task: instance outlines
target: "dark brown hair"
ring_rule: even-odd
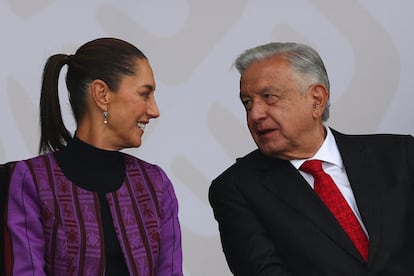
[[[45,152],[49,150],[55,151],[63,148],[71,137],[70,133],[65,126],[63,122],[59,100],[58,85],[59,75],[63,66],[67,64],[66,85],[68,90],[71,107],[76,123],[78,123],[88,108],[87,104],[86,89],[93,80],[99,79],[105,82],[112,91],[117,91],[122,77],[126,75],[133,75],[136,73],[135,62],[137,58],[146,60],[146,56],[137,48],[133,45],[125,41],[114,38],[101,38],[86,43],[79,48],[74,55],[57,54],[49,57],[45,65],[43,73],[40,103],[40,117],[41,135],[40,139],[39,152]]]

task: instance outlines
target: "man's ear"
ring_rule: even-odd
[[[107,107],[109,103],[110,95],[110,90],[106,83],[99,79],[95,79],[97,80],[93,80],[90,86],[91,94],[93,100],[98,107],[105,111],[107,111]]]
[[[329,98],[329,92],[325,85],[321,84],[322,83],[319,83],[312,85],[311,89],[313,106],[313,113],[315,117],[322,117],[322,115],[328,102]]]

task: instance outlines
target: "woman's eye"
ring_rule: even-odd
[[[141,92],[139,95],[145,98],[148,98],[149,97],[151,93],[149,92]]]

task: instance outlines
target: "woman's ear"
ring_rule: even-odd
[[[93,80],[90,86],[91,95],[94,102],[98,107],[105,111],[107,111],[107,107],[109,103],[110,95],[110,90],[106,83],[99,79]]]
[[[328,103],[329,96],[329,92],[327,88],[322,84],[318,83],[313,85],[312,85],[311,89],[313,105],[312,107],[313,109],[313,115],[317,118],[322,116],[326,106]]]

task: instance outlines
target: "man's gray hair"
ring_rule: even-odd
[[[291,66],[291,68],[314,83],[321,83],[327,87],[329,93],[330,87],[329,80],[325,66],[319,54],[310,46],[302,44],[290,42],[283,43],[279,42],[273,42],[252,48],[246,50],[238,56],[234,63],[234,67],[242,74],[250,65],[258,61],[264,60],[276,56],[280,56],[286,59]],[[329,107],[330,105],[329,98],[322,117],[323,121],[327,121],[329,117]]]

